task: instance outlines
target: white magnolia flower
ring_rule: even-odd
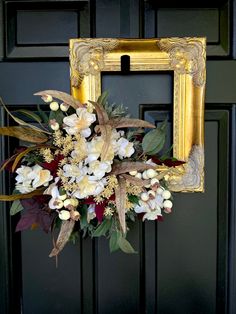
[[[134,211],[137,213],[145,213],[143,217],[143,220],[147,219],[148,220],[153,220],[157,219],[157,217],[162,215],[161,210],[161,209],[163,206],[163,198],[159,195],[155,195],[157,196],[153,199],[150,199],[146,202],[141,200],[140,199],[139,204],[134,207]]]
[[[96,217],[95,208],[95,204],[90,204],[87,210],[87,222],[90,223],[90,221]]]
[[[151,210],[155,210],[159,209],[158,210],[162,208],[163,206],[163,202],[164,200],[162,196],[158,194],[157,193],[154,199],[149,199],[149,201],[147,202]]]
[[[104,189],[104,185],[105,187],[106,180],[101,180],[97,181],[95,176],[91,176],[85,175],[78,185],[79,187],[79,189],[74,192],[73,197],[75,197],[79,199],[81,199],[85,198],[89,196],[95,196],[102,192]]]
[[[112,137],[111,135],[112,140],[116,140],[115,141],[119,140],[120,137],[124,136],[124,131],[118,131],[115,129],[113,129],[112,132]]]
[[[34,189],[31,185],[32,180],[29,177],[29,175],[32,171],[31,167],[25,166],[20,166],[16,171],[17,175],[18,174],[15,179],[16,179],[16,184],[15,188],[21,193],[23,194],[28,193],[34,190]]]
[[[71,157],[74,158],[76,158],[82,155],[85,155],[85,157],[88,153],[87,146],[87,142],[85,138],[80,138],[80,140],[78,141],[73,141],[74,149],[71,153]]]
[[[71,135],[73,135],[79,132],[80,132],[82,136],[86,137],[90,136],[91,132],[89,128],[92,123],[96,121],[96,115],[92,113],[89,113],[86,108],[78,108],[75,113],[69,116],[64,118],[63,121],[66,126],[64,127],[67,133]]]
[[[66,177],[70,178],[69,182],[71,183],[75,181],[78,182],[83,179],[83,178],[87,173],[87,167],[82,165],[84,164],[81,162],[80,161],[79,165],[71,164],[65,164],[63,167],[63,171],[64,171],[63,175]]]
[[[103,178],[105,175],[105,173],[109,173],[111,170],[111,166],[110,162],[106,161],[105,162],[101,162],[97,160],[93,161],[89,164],[89,166],[88,173],[91,174],[93,173],[96,178],[99,179]]]
[[[32,167],[32,171],[30,175],[28,176],[32,177],[33,181],[32,182],[32,186],[36,189],[37,187],[44,186],[48,186],[49,183],[53,178],[49,170],[45,169],[38,165],[36,165]]]
[[[150,220],[155,220],[159,217],[157,216],[162,216],[161,211],[162,210],[158,209],[157,210],[146,213],[143,217],[143,222],[145,219]]]
[[[100,157],[104,143],[104,141],[101,136],[98,136],[91,140],[91,142],[87,142],[87,149],[88,155],[86,159],[85,160],[85,164],[90,163],[93,161],[97,160]]]
[[[23,194],[29,193],[35,190],[31,185],[31,180],[30,182],[27,181],[20,183],[19,184],[17,183],[16,182],[15,189],[18,191]]]
[[[64,205],[64,201],[59,198],[60,196],[59,190],[57,186],[56,185],[52,187],[51,192],[52,193],[50,193],[52,197],[49,202],[49,208],[54,209],[61,209]]]
[[[16,172],[18,174],[15,179],[16,179],[16,190],[17,190],[21,193],[28,193],[33,191],[39,187],[42,186],[47,186],[52,179],[53,178],[51,175],[49,170],[43,169],[40,165],[36,165],[32,167],[24,166],[23,165],[17,169]]]
[[[50,195],[52,195],[52,190],[56,185],[57,187],[57,183],[58,183],[60,179],[61,178],[57,177],[53,180],[55,181],[51,183],[44,192],[43,194]]]
[[[85,161],[86,164],[98,159],[101,155],[102,151],[104,147],[104,139],[101,137],[103,136],[97,136],[90,141],[92,142],[87,142],[87,149],[88,155]],[[113,161],[114,157],[114,153],[115,149],[117,146],[115,139],[113,142],[112,140],[109,146],[106,155],[106,161],[109,161],[111,164]]]
[[[138,204],[134,207],[134,211],[137,213],[146,213],[151,211],[150,207],[149,207],[148,203],[141,200],[139,200],[139,204]]]
[[[98,181],[93,195],[96,196],[101,193],[104,189],[106,184],[107,183],[105,178],[102,178],[104,179]]]
[[[120,158],[122,159],[126,157],[130,157],[134,152],[135,151],[133,145],[133,143],[128,141],[128,140],[122,137],[117,141],[116,153],[119,157]]]

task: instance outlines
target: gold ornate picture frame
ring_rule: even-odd
[[[173,109],[173,156],[180,160],[187,161],[184,165],[173,169],[167,176],[169,189],[178,192],[204,192],[204,105],[206,73],[206,38],[177,38],[143,39],[89,39],[70,39],[71,90],[72,95],[83,103],[89,100],[96,101],[101,92],[101,71],[109,72],[121,70],[121,57],[127,54],[130,58],[130,71],[174,71]]]

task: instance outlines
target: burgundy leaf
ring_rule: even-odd
[[[164,217],[163,216],[159,216],[158,215],[157,220],[163,222],[164,221]]]
[[[42,229],[46,232],[48,232],[56,216],[57,215],[55,211],[49,211],[47,206],[49,197],[45,195],[42,195],[42,196],[21,200],[22,205],[26,211],[25,211],[17,225],[16,231],[19,231],[24,230],[31,227],[32,224],[35,223],[39,224]]]
[[[101,203],[95,205],[95,210],[96,216],[99,222],[101,223],[103,219],[103,215],[105,210],[105,202]]]
[[[48,233],[50,231],[51,227],[52,224],[57,215],[58,214],[54,211],[55,212],[48,212],[45,210],[41,210],[38,214],[37,218],[37,222],[46,233]]]
[[[34,199],[38,202],[36,203],[44,204],[48,204],[49,201],[51,197],[50,195],[37,195],[32,198]],[[23,203],[22,206],[24,206]]]
[[[30,228],[32,225],[33,224],[37,222],[37,215],[33,212],[27,212],[23,215],[22,216],[17,224],[16,228],[16,232],[18,231],[22,231]]]
[[[137,134],[133,136],[136,141],[141,142],[142,142],[144,135],[138,134]]]
[[[42,205],[38,202],[37,203],[37,199],[33,198],[28,198],[30,199],[24,199],[20,200],[22,205],[24,208],[25,209],[32,213],[33,212],[37,213]]]
[[[183,164],[185,164],[185,162],[183,161],[178,160],[174,158],[163,159],[163,160],[160,159],[155,156],[150,156],[150,157],[154,163],[156,163],[158,165],[164,165],[168,167],[174,167],[179,166]]]
[[[154,163],[158,165],[162,165],[163,163],[160,159],[155,156],[149,156],[149,158],[151,158]]]
[[[95,202],[93,197],[88,197],[88,198],[84,200],[84,203],[89,205],[94,204],[95,204],[95,209],[96,217],[100,223],[102,222],[105,209],[105,207],[110,200],[115,200],[115,194],[114,194],[109,197],[109,198],[98,204]]]
[[[185,164],[185,163],[186,162],[177,160],[169,159],[165,159],[167,160],[163,160],[163,164],[169,167],[174,167],[179,166]]]
[[[94,198],[93,197],[89,197],[84,200],[84,204],[89,204],[87,205],[95,204]]]
[[[41,166],[45,169],[49,170],[52,176],[55,177],[57,176],[58,165],[59,163],[64,157],[63,155],[56,155],[54,159],[54,160],[49,163],[45,162],[40,164],[42,165]]]

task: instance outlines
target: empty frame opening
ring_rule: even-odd
[[[109,95],[108,99],[109,103],[123,104],[128,109],[132,116],[132,117],[144,119],[156,125],[161,122],[167,119],[167,136],[165,146],[161,153],[166,153],[173,143],[173,72],[169,71],[157,72],[156,71],[150,72],[143,71],[141,72],[131,72],[128,74],[124,75],[119,72],[102,72],[101,78],[102,92],[108,91]]]

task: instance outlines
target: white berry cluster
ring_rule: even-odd
[[[158,218],[158,216],[162,216],[162,208],[165,213],[170,213],[172,209],[173,204],[170,199],[171,197],[171,193],[163,187],[161,185],[157,177],[158,173],[153,169],[148,169],[142,173],[135,171],[130,172],[130,174],[140,179],[149,180],[150,183],[145,186],[145,191],[141,192],[139,204],[134,207],[135,213],[144,213],[143,220],[147,219],[148,220],[154,220]]]

